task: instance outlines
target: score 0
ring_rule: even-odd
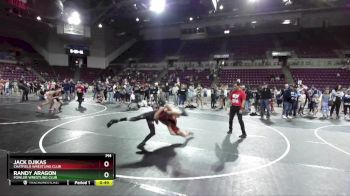
[[[108,160],[104,161],[103,164],[104,168],[109,168],[110,164],[110,161]],[[107,170],[106,173],[105,171],[103,175],[104,177],[105,178],[109,178],[110,176],[110,174]],[[105,158],[112,158],[112,154],[105,154]]]
[[[104,161],[104,167],[107,168],[109,167],[109,161]],[[104,176],[105,178],[109,178],[109,172],[104,172]]]

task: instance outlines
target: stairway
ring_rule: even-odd
[[[227,44],[229,41],[228,42],[228,37],[226,37],[222,42],[221,46],[220,47],[220,53],[225,54],[228,52],[227,49]]]
[[[289,84],[294,84],[294,80],[291,72],[289,66],[287,66],[287,62],[285,65],[282,65],[282,73],[284,74],[286,82]]]
[[[337,44],[343,48],[350,48],[350,45],[349,45],[345,42],[340,39],[339,37],[335,36],[334,35],[334,34],[331,30],[327,29],[327,32],[328,36],[332,37],[337,43]]]
[[[38,72],[32,67],[31,66],[31,70],[34,75],[40,80],[42,81],[46,81],[46,79],[40,74],[38,73],[40,72]]]
[[[81,71],[79,67],[77,67],[74,73],[74,79],[75,81],[79,81],[81,78],[80,77],[80,73]]]
[[[333,34],[330,32],[328,32],[329,37],[330,36],[334,36],[333,37],[337,44],[341,47],[345,49],[348,48],[350,48],[350,46],[346,43],[342,41],[339,37],[331,35]],[[334,50],[334,53],[340,58],[344,58],[344,55],[342,51],[340,50]]]
[[[209,70],[214,72],[213,76],[213,80],[212,81],[211,86],[216,85],[218,85],[220,83],[219,76],[219,71],[218,66],[215,66],[213,70]]]
[[[182,52],[181,51],[185,45],[185,42],[187,41],[181,41],[181,43],[178,49],[175,54],[175,56],[180,56],[178,55]]]
[[[162,71],[161,72],[158,76],[157,81],[160,82],[162,81],[164,77],[167,77],[168,71],[168,69],[166,68]]]
[[[279,51],[282,50],[281,44],[280,43],[276,35],[272,35],[272,39],[274,46],[275,49]]]

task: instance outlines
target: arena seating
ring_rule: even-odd
[[[30,66],[37,71],[45,80],[49,80],[57,78],[56,77],[53,71],[53,68],[52,67],[48,65],[37,64],[35,65]]]
[[[333,37],[326,33],[322,31],[310,30],[304,30],[303,32],[299,32],[283,33],[277,34],[278,40],[282,48],[288,50],[294,50],[299,57],[304,58],[335,58],[337,57],[333,50],[342,48],[333,38]]]
[[[130,70],[128,69],[118,74],[119,79],[120,78],[127,79],[129,82],[134,83],[138,82],[140,83],[144,83],[148,82],[149,83],[156,82],[161,71],[162,70]]]
[[[263,34],[259,35],[237,36],[232,36],[228,38],[228,40],[226,52],[234,55],[234,59],[249,59],[247,60],[254,59],[261,59],[266,58],[266,51],[267,51],[274,48],[272,37],[270,34]]]
[[[12,38],[0,36],[0,44],[6,44],[11,46],[12,48],[21,50],[28,53],[36,53],[36,52],[30,44],[22,40],[16,38]]]
[[[57,79],[61,80],[74,78],[74,69],[73,71],[70,67],[66,66],[52,66],[53,71],[54,69],[55,75],[55,79]]]
[[[183,57],[183,60],[197,61],[198,60],[206,60],[210,57],[209,56],[214,54],[220,52],[220,48],[222,44],[222,38],[215,38],[211,39],[207,39],[191,40],[184,41],[184,45],[179,54]]]
[[[20,79],[24,78],[27,81],[31,81],[36,80],[36,77],[31,70],[26,68],[27,67],[18,66],[14,64],[0,64],[0,79],[21,80]]]
[[[302,80],[303,84],[309,86],[313,85],[317,88],[323,88],[327,86],[331,88],[335,88],[339,84],[347,88],[349,87],[350,83],[350,72],[349,70],[339,69],[291,69],[291,72],[295,81]],[[340,76],[336,76],[339,72]]]
[[[4,51],[0,51],[0,59],[3,60],[15,60],[15,55],[14,55],[11,53]]]
[[[210,55],[226,53],[232,54],[233,60],[253,60],[266,58],[266,52],[277,48],[291,50],[295,51],[298,57],[309,58],[333,58],[337,57],[335,50],[340,49],[350,49],[350,41],[349,36],[350,28],[341,27],[326,29],[304,29],[298,32],[231,36],[216,38],[188,40],[172,39],[139,41],[123,54],[114,61],[124,63],[127,59],[132,58],[138,59],[139,62],[148,62],[153,63],[164,61],[167,56],[179,56],[181,61],[200,61],[210,59]],[[243,70],[237,69],[229,70],[221,70],[218,74],[220,83],[231,83],[239,78],[242,82],[252,86],[259,85],[266,82],[274,86],[282,86],[285,82],[282,72],[278,69],[247,69]],[[341,70],[319,69],[315,70],[311,69],[293,69],[292,74],[294,80],[301,79],[305,84],[309,85],[314,84],[315,86],[323,88],[325,85],[348,84],[350,79],[349,72],[345,72]],[[196,83],[200,83],[205,86],[211,86],[209,79],[210,71],[206,70],[202,71],[185,69],[185,71],[175,70],[170,70],[168,74],[162,81],[176,82],[176,78],[179,77],[181,82],[188,83],[192,82]],[[68,67],[43,65],[39,63],[29,66],[43,76],[46,80],[57,79],[62,80],[68,78],[74,78],[74,71]],[[161,70],[138,70],[137,72],[133,71],[128,71],[120,73],[121,77],[126,77],[132,80],[143,82],[152,82],[157,80]],[[28,43],[18,39],[5,37],[0,37],[0,45],[8,45],[25,54],[37,53]],[[8,69],[4,69],[4,66],[1,67],[1,74],[3,78],[19,78],[23,75],[29,79],[37,79],[34,74],[25,70],[13,68],[10,64]],[[81,70],[81,79],[87,82],[91,82],[103,75],[110,75],[110,72],[98,69],[87,68]],[[9,53],[5,51],[0,52],[0,57],[7,58]],[[279,80],[272,79],[272,76],[279,76]],[[336,73],[340,73],[340,77],[336,77]]]
[[[92,83],[94,80],[98,79],[100,75],[103,71],[102,69],[92,68],[82,68],[80,71],[81,80],[88,83]]]
[[[335,50],[340,49],[346,49],[350,48],[350,41],[348,37],[350,31],[348,28],[326,29],[305,29],[298,32],[279,33],[269,34],[244,35],[215,38],[188,40],[171,39],[144,41],[139,41],[123,54],[114,61],[124,63],[130,58],[138,59],[138,62],[157,62],[164,61],[166,56],[178,56],[185,61],[193,61],[208,60],[214,54],[228,53],[232,55],[234,59],[239,60],[266,59],[266,52],[274,50],[294,50],[298,57],[307,58],[337,58]],[[345,42],[340,45],[339,40]]]
[[[177,77],[179,78],[181,83],[185,83],[187,84],[192,83],[196,84],[200,83],[202,86],[209,87],[211,86],[211,81],[209,81],[210,70],[207,69],[203,70],[198,70],[192,69],[194,70],[169,70],[167,79],[166,77],[163,82],[175,83],[177,79]]]
[[[220,70],[219,73],[220,83],[227,84],[231,84],[237,81],[237,79],[240,79],[241,83],[245,84],[249,86],[260,86],[264,83],[266,83],[270,86],[282,87],[285,83],[284,77],[281,69],[228,69],[224,70]],[[272,78],[276,78],[277,77],[281,78],[279,80],[273,79],[272,81]]]
[[[130,49],[125,52],[119,57],[118,58],[116,62],[120,62],[124,63],[125,62],[130,58],[139,59],[140,62],[158,62],[164,60],[165,57],[168,56],[174,55],[180,46],[180,42],[181,43],[179,39],[167,39],[163,40],[154,40],[140,41],[133,45]]]

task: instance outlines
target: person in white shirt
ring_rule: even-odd
[[[178,84],[175,84],[172,89],[172,93],[174,97],[174,104],[177,105],[178,105],[179,101],[178,98],[178,94],[177,94],[179,89]]]
[[[349,115],[350,111],[350,88],[346,90],[346,93],[343,98],[344,111],[344,115],[345,119],[350,119],[350,113]],[[349,110],[349,114],[348,112]]]
[[[187,97],[188,105],[191,106],[195,95],[195,89],[193,84],[191,84],[188,89],[187,92]]]
[[[203,108],[202,97],[202,93],[203,89],[199,83],[196,89],[196,102],[198,108],[199,106],[199,102],[202,110]]]
[[[5,95],[8,96],[10,95],[9,89],[10,90],[9,88],[10,84],[9,80],[6,80],[5,85]]]
[[[130,101],[133,102],[134,102],[136,98],[134,92],[132,92],[130,96]]]
[[[298,115],[301,116],[305,114],[303,113],[306,100],[306,96],[304,91],[302,89],[300,92],[300,95],[298,99]]]

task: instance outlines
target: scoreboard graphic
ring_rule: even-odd
[[[115,153],[48,153],[44,154],[40,153],[11,153],[7,155],[7,177],[9,181],[9,185],[62,185],[85,186],[112,186],[115,178]]]

